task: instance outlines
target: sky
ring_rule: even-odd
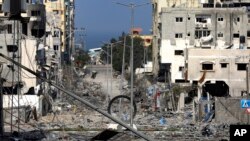
[[[136,5],[142,5],[135,8],[134,19],[134,27],[140,27],[143,29],[142,34],[150,34],[152,27],[152,8],[151,4],[145,4],[150,2],[152,0],[75,0],[75,28],[85,28],[85,32],[80,34],[84,35],[82,37],[85,43],[85,50],[93,48],[101,47],[104,42],[109,42],[111,38],[118,38],[123,32],[128,33],[130,29],[131,25],[131,9],[128,7],[116,4],[116,2],[122,3],[124,4],[128,4],[132,3]],[[76,43],[80,39],[76,37]],[[79,32],[75,34],[79,34]]]

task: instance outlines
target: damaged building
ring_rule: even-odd
[[[55,13],[46,13],[46,7],[42,1],[27,0],[14,1],[16,0],[6,0],[4,1],[0,1],[1,8],[0,17],[0,29],[1,27],[0,35],[1,39],[0,46],[0,52],[5,56],[10,58],[26,67],[32,71],[38,73],[42,77],[50,80],[54,82],[59,82],[61,79],[61,71],[59,70],[61,63],[61,26],[57,26],[60,22],[61,14],[53,15]],[[3,107],[6,111],[5,112],[4,118],[9,120],[5,122],[15,120],[11,118],[7,110],[19,107],[23,115],[18,115],[17,110],[12,115],[24,117],[26,107],[36,108],[39,115],[45,115],[49,111],[50,105],[43,95],[49,94],[52,98],[56,97],[57,91],[56,89],[46,84],[34,75],[15,64],[1,57],[1,77],[3,94],[7,94],[3,96]],[[62,23],[63,27],[66,24]],[[56,16],[59,19],[55,19]]]
[[[188,83],[197,85],[199,83],[202,87],[202,93],[208,92],[212,95],[219,96],[223,96],[227,95],[234,96],[241,96],[242,92],[246,91],[246,67],[249,62],[250,45],[249,10],[250,3],[246,1],[240,3],[239,1],[203,1],[202,0],[192,6],[192,9],[189,3],[178,3],[179,1],[170,6],[162,7],[159,13],[158,29],[160,38],[158,39],[159,53],[159,76],[164,78],[164,73],[168,74],[172,83]],[[172,28],[168,28],[170,24]]]
[[[3,54],[26,66],[35,72],[37,69],[37,60],[36,56],[37,48],[39,44],[44,44],[45,22],[45,8],[43,4],[37,3],[36,4],[29,1],[20,1],[21,9],[20,15],[17,15],[10,13],[14,10],[8,8],[14,1],[5,1],[2,5],[3,8],[1,12],[1,20],[2,20],[1,24],[4,28],[1,32],[0,36],[2,36],[1,49]],[[15,64],[15,67],[5,60],[2,59],[4,63],[3,64],[3,71],[1,75],[4,79],[8,82],[15,80],[15,82],[22,82],[24,86],[23,89],[24,93],[29,93],[34,94],[32,89],[36,86],[36,78],[30,74],[26,71],[22,70],[18,73],[24,74],[26,75],[20,75],[18,79],[18,74],[17,72],[18,68]],[[13,75],[8,75],[13,67]]]

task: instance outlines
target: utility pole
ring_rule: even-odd
[[[250,99],[249,90],[249,80],[250,66],[250,59],[249,62],[247,66],[246,67],[246,87],[247,91],[246,89],[247,93],[247,99]]]
[[[111,89],[110,94],[112,97],[112,90],[113,90],[112,88],[113,84],[112,86],[113,76],[113,56],[112,58],[113,54],[112,51],[113,53],[112,49],[113,51],[113,43],[110,44],[111,52],[111,70],[110,74],[111,80],[111,88],[110,86]]]
[[[3,113],[3,81],[1,77],[0,79],[0,136],[3,137],[4,131],[4,125],[3,122],[4,124]],[[0,63],[0,73],[1,73],[3,68],[2,63],[1,61]]]
[[[110,99],[109,98],[109,82],[108,75],[108,71],[109,67],[108,69],[109,60],[108,47],[107,49],[107,54],[106,52],[107,56],[107,61],[106,65],[108,66],[106,66],[107,72],[107,76],[106,74],[107,80],[107,90],[106,101],[108,104]]]
[[[247,66],[246,67],[246,87],[247,91],[246,89],[247,97],[248,101],[250,99],[249,90],[249,74],[250,70],[249,72],[250,66],[250,59],[249,62]],[[247,115],[248,119],[247,117],[248,121],[246,122],[249,124],[250,123],[249,118],[249,114]]]
[[[125,58],[126,44],[126,34],[124,37],[124,41],[123,54],[122,67],[122,73],[121,80],[120,84],[121,82],[120,87],[120,93],[122,96],[122,87],[124,78],[124,74],[125,62]]]
[[[111,95],[112,97],[112,88],[113,84],[112,86],[113,82],[112,84],[113,78],[113,45],[119,43],[123,41],[116,41],[118,42],[110,43],[108,44],[107,48],[107,52],[105,52],[107,55],[107,59],[108,61],[108,56],[112,57],[111,58],[110,63],[111,61],[111,65],[110,70],[111,68],[110,73],[110,80],[111,78],[110,87],[110,95],[107,95],[107,102],[109,102],[110,98]],[[108,47],[110,47],[110,56],[108,53]],[[107,89],[108,87],[108,79],[107,81]],[[107,77],[108,75],[108,69],[107,71]]]
[[[128,4],[125,4],[116,2],[116,4],[123,5],[121,6],[129,7],[131,10],[131,36],[130,34],[131,38],[131,42],[130,55],[130,69],[131,75],[130,73],[131,77],[131,86],[130,84],[131,90],[130,89],[131,93],[130,99],[131,99],[130,103],[131,101],[130,105],[131,103],[130,107],[131,105],[130,112],[130,126],[133,127],[133,110],[134,112],[133,106],[133,102],[134,100],[133,95],[134,97],[133,92],[134,91],[133,88],[134,87],[133,84],[134,82],[133,81],[134,77],[133,79],[134,72],[132,71],[134,70],[133,65],[134,61],[133,63],[134,58],[133,51],[134,45],[134,41],[132,29],[134,28],[134,9],[137,7],[149,4],[150,3],[146,3],[138,5],[132,3]]]

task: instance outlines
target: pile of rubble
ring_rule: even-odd
[[[150,137],[155,140],[219,140],[224,141],[229,140],[229,125],[223,124],[216,124],[213,120],[209,122],[194,122],[193,117],[192,104],[186,105],[182,112],[170,111],[166,109],[160,111],[156,110],[155,112],[152,101],[147,104],[147,110],[143,110],[141,103],[137,103],[139,108],[138,109],[137,114],[134,120],[138,130],[142,132]],[[59,110],[54,110],[54,112],[47,116],[42,118],[39,122],[41,128],[51,132],[48,133],[48,138],[51,140],[57,140],[61,139],[72,140],[88,140],[92,137],[96,135],[103,130],[108,128],[109,124],[115,123],[114,122],[84,105],[76,100],[68,96],[64,96],[61,101],[57,105]],[[74,93],[105,111],[107,110],[107,103],[105,103],[106,94],[102,89],[102,84],[94,82],[76,81],[76,83],[74,86]],[[138,141],[143,139],[136,138],[132,140]],[[144,101],[148,101],[148,99]]]
[[[137,115],[135,119],[135,123],[137,126],[138,130],[140,130],[157,140],[201,140],[199,141],[208,140],[222,140],[224,141],[229,140],[229,125],[225,124],[218,124],[213,121],[208,123],[209,122],[194,122],[193,120],[192,113],[190,110],[186,110],[184,109],[185,112],[174,112],[170,111],[159,113],[161,112],[149,113],[145,114],[145,113]],[[186,109],[190,109],[190,105],[186,105]],[[161,121],[164,119],[164,122]]]

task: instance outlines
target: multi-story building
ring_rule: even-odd
[[[21,68],[20,65],[17,65],[11,61],[6,60],[4,58],[8,57],[36,73],[40,72],[46,64],[46,59],[44,51],[45,35],[45,28],[46,16],[45,7],[41,1],[27,0],[1,0],[0,3],[0,51],[5,57],[0,57],[1,76],[1,80],[5,80],[1,84],[1,98],[2,102],[1,108],[6,109],[1,111],[0,123],[11,123],[15,120],[11,117],[23,117],[17,112],[9,113],[7,109],[13,109],[20,111],[20,113],[24,113],[27,106],[36,107],[39,114],[44,108],[44,99],[39,95],[35,95],[35,89],[39,81],[36,76]],[[12,129],[8,130],[8,127],[6,132],[12,132]],[[3,119],[2,114],[4,110],[4,117]],[[2,124],[0,128],[5,128]]]
[[[73,0],[54,0],[52,1],[48,0],[44,0],[44,3],[46,7],[47,16],[50,20],[50,27],[56,28],[61,31],[60,32],[61,38],[60,36],[61,43],[59,48],[61,49],[62,56],[63,61],[69,62],[72,54],[72,52],[74,45],[74,5],[75,1]]]
[[[41,58],[41,60],[37,60],[36,53],[37,55],[38,45],[43,46],[44,42],[45,28],[45,7],[42,3],[38,2],[30,1],[20,1],[21,9],[9,8],[9,7],[14,5],[10,4],[15,1],[5,0],[7,1],[0,1],[1,7],[2,8],[0,12],[1,25],[2,29],[0,33],[1,40],[0,44],[1,48],[1,53],[11,58],[32,70],[36,72],[38,67],[37,62],[44,62],[43,59],[45,58]],[[1,75],[5,78],[7,82],[11,82],[14,80],[15,84],[21,82],[24,84],[23,93],[27,92],[29,89],[33,89],[37,84],[37,80],[35,76],[31,74],[24,70],[18,71],[18,66],[14,65],[14,66],[9,62],[1,58],[4,62],[3,66],[3,70]],[[8,47],[12,47],[15,46],[18,48],[14,53],[13,50],[9,50]],[[20,13],[22,14],[13,15],[13,9],[17,11],[15,13]],[[14,74],[10,76],[9,72],[13,69]],[[19,74],[22,73],[19,78]]]
[[[160,56],[159,51],[161,44],[160,45],[161,37],[161,24],[162,26],[161,20],[161,16],[162,8],[166,8],[183,7],[190,7],[188,8],[196,7],[200,7],[201,5],[199,1],[197,0],[156,0],[151,0],[152,2],[152,7],[153,17],[152,22],[153,36],[153,40],[152,44],[153,48],[152,60],[153,62],[153,73],[155,77],[164,77],[165,73],[165,71],[167,68],[168,67],[164,64],[160,63]]]
[[[249,12],[248,8],[244,6],[249,6],[250,2],[246,1],[241,3],[231,0],[233,1],[217,1],[216,3],[208,1],[200,1],[196,8],[192,8],[183,6],[179,7],[169,7],[161,8],[160,17],[159,32],[160,40],[158,41],[160,49],[159,50],[159,58],[160,66],[166,66],[162,71],[172,74],[169,76],[172,83],[178,83],[185,82],[198,83],[200,78],[205,70],[207,78],[205,76],[203,83],[211,83],[215,84],[214,87],[220,87],[221,83],[216,83],[217,81],[221,81],[229,87],[228,91],[230,94],[235,96],[246,89],[239,87],[245,85],[246,78],[242,70],[246,69],[246,64],[245,59],[242,63],[241,61],[228,65],[231,68],[230,73],[231,77],[227,79],[222,75],[220,78],[218,74],[223,74],[218,66],[220,66],[219,62],[214,61],[214,58],[219,58],[227,56],[232,59],[242,57],[240,56],[246,57],[249,52],[250,43]],[[233,76],[242,76],[241,78],[237,79]],[[201,61],[199,65],[197,64],[197,60]]]

